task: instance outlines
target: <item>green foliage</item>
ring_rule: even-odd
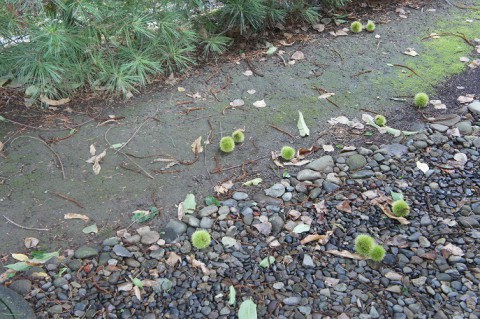
[[[221,202],[217,199],[214,197],[210,195],[205,198],[205,203],[207,206],[214,205],[219,207],[221,206]]]
[[[379,126],[383,126],[382,127],[386,125],[387,120],[386,120],[385,116],[381,115],[376,115],[374,119],[375,124]]]
[[[235,147],[235,142],[233,138],[229,136],[225,136],[227,137],[223,137],[220,141],[219,147],[222,152],[229,153],[233,151]]]
[[[283,159],[288,161],[294,158],[295,156],[295,149],[289,146],[283,146],[281,150],[281,156]]]
[[[370,19],[367,23],[367,24],[365,28],[368,32],[374,32],[376,27],[375,23],[372,21]]]
[[[204,57],[215,56],[220,55],[226,51],[228,47],[233,43],[233,39],[229,37],[221,35],[208,35],[200,44],[203,48],[203,53]]]
[[[242,143],[244,141],[245,137],[243,131],[244,130],[238,129],[232,133],[232,137],[235,143]]]
[[[257,31],[263,29],[267,11],[267,9],[263,0],[224,0],[224,6],[218,11],[219,22],[225,26],[227,30],[238,31],[241,35],[245,35],[248,30]]]
[[[414,98],[414,103],[416,107],[420,108],[424,108],[428,105],[429,99],[428,95],[425,93],[417,93]]]
[[[381,245],[375,244],[370,251],[368,255],[373,261],[378,262],[382,261],[384,259],[386,252],[384,248]]]
[[[204,249],[210,246],[211,241],[211,237],[207,230],[197,230],[192,234],[191,239],[192,244],[195,248],[200,249]]]
[[[362,31],[363,27],[362,23],[359,21],[354,21],[353,23],[352,21],[350,28],[353,33],[360,33]]]
[[[368,235],[364,234],[361,234],[356,237],[355,242],[354,248],[357,253],[363,256],[367,256],[370,252],[372,248],[375,244],[375,242],[374,238]]]
[[[410,207],[406,201],[402,200],[396,200],[392,205],[392,211],[395,216],[400,217],[405,217],[409,215],[410,211]]]
[[[131,221],[134,222],[139,223],[146,222],[152,219],[159,214],[159,210],[157,208],[153,207],[151,207],[148,211],[144,211],[138,210],[134,212],[131,218]]]

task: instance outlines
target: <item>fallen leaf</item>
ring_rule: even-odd
[[[352,211],[349,200],[344,200],[336,205],[336,209],[337,209],[344,212],[351,213]]]
[[[310,229],[310,225],[304,224],[305,223],[301,223],[296,226],[295,227],[293,230],[294,233],[299,233],[308,232]]]
[[[239,107],[244,105],[244,101],[241,99],[236,99],[229,103],[231,105],[229,106],[235,107]]]
[[[15,260],[22,261],[29,261],[30,259],[27,255],[23,254],[13,253],[11,255]]]
[[[273,46],[272,46],[265,52],[267,55],[271,55],[275,53],[278,49],[277,47]]]
[[[82,232],[86,234],[94,233],[94,234],[98,233],[98,228],[96,224],[95,224],[88,226],[82,229]]]
[[[244,183],[243,182],[243,186],[256,186],[263,181],[262,178],[257,178],[250,180]]]
[[[329,33],[335,37],[342,36],[348,36],[348,33],[343,30],[339,30],[335,31],[330,31]]]
[[[417,168],[419,168],[423,173],[427,173],[425,172],[429,171],[429,167],[428,164],[420,162],[421,161],[417,161],[416,164]]]
[[[407,236],[405,235],[397,235],[393,237],[386,240],[385,240],[384,244],[390,246],[398,247],[401,248],[405,248],[409,246]]]
[[[234,305],[236,302],[236,291],[233,285],[232,285],[230,286],[229,287],[229,302],[228,300],[229,305]]]
[[[187,90],[183,87],[179,87],[177,88],[178,92],[184,92]]]
[[[53,106],[58,106],[63,105],[69,102],[70,102],[70,100],[69,98],[65,98],[57,100],[54,100],[50,99],[43,95],[40,95],[40,101],[48,105]]]
[[[103,152],[97,155],[92,157],[85,162],[89,163],[93,163],[93,170],[95,175],[98,175],[100,172],[101,168],[100,163],[106,155],[106,150],[103,151]]]
[[[474,94],[467,94],[464,96],[459,96],[457,99],[458,102],[463,104],[472,102],[474,99]]]
[[[460,62],[468,62],[471,60],[467,57],[461,57],[459,58]]]
[[[336,278],[328,277],[326,278],[325,279],[325,285],[329,287],[333,287],[337,286],[340,281],[340,279]]]
[[[256,93],[256,90],[252,89],[251,89],[247,91],[250,95],[252,95]]]
[[[300,51],[296,51],[292,54],[291,59],[294,60],[301,60],[305,58],[304,55],[304,53]]]
[[[141,301],[142,300],[140,288],[138,286],[134,286],[133,288],[134,292],[134,294],[139,301]]]
[[[37,238],[31,237],[26,237],[24,241],[25,247],[28,248],[34,248],[38,245],[39,241]]]
[[[441,218],[438,220],[445,224],[449,226],[449,227],[453,227],[457,225],[458,223],[456,221],[449,218],[445,219]]]
[[[334,147],[331,145],[324,145],[322,146],[324,151],[327,152],[332,152],[334,151]]]
[[[279,42],[278,43],[283,46],[287,46],[287,47],[291,46],[296,42],[294,41],[290,43],[289,43],[285,40],[279,40]]]
[[[379,203],[377,203],[377,206],[379,206],[384,214],[388,217],[392,219],[394,219],[401,223],[403,225],[407,225],[411,223],[405,218],[403,217],[398,217],[393,214],[387,206]]]
[[[302,112],[298,111],[299,115],[299,120],[298,118],[297,126],[299,130],[299,132],[302,137],[310,135],[310,131],[305,122],[304,119]]]
[[[352,253],[348,251],[344,250],[343,251],[335,250],[327,250],[326,253],[341,257],[358,260],[365,260],[369,258],[362,256],[358,254]]]
[[[275,258],[273,256],[269,256],[265,258],[259,263],[259,266],[265,268],[274,263],[275,262]]]
[[[271,157],[273,161],[277,167],[283,168],[284,166],[279,160],[279,158],[280,154],[274,151],[271,152]]]
[[[241,246],[237,240],[232,237],[227,236],[223,236],[225,237],[222,237],[222,243],[225,247],[230,248],[228,247],[233,247],[240,250]]]
[[[199,261],[192,257],[188,257],[187,255],[187,260],[191,262],[192,266],[196,268],[200,268],[202,271],[204,275],[209,276],[213,271],[209,269],[208,268],[203,262]]]
[[[130,282],[124,282],[126,283],[119,284],[118,287],[118,291],[131,291],[133,288],[133,284]]]
[[[339,117],[332,118],[329,120],[327,120],[328,123],[332,125],[340,124],[347,125],[353,128],[359,129],[363,129],[364,127],[364,125],[356,120],[357,119],[351,120],[344,116],[337,116]],[[373,117],[371,117],[371,118],[373,122]]]
[[[246,71],[242,73],[246,76],[252,76],[253,74],[254,73],[250,70],[246,70]]]
[[[174,267],[177,263],[181,261],[181,257],[174,252],[172,251],[167,253],[168,257],[166,261],[166,262],[169,266]]]
[[[458,247],[450,243],[449,243],[442,248],[442,252],[445,251],[450,253],[456,256],[463,256],[464,254],[464,253],[461,248]]]
[[[260,217],[261,223],[253,225],[260,233],[267,236],[271,233],[272,229],[272,224],[269,222],[267,217],[263,216]],[[264,217],[266,218],[261,218]]]
[[[76,213],[68,213],[64,215],[64,219],[81,219],[85,222],[87,222],[89,221],[89,217],[88,216]]]
[[[193,153],[196,155],[200,154],[199,153],[203,152],[202,140],[202,136],[199,136],[191,145]]]
[[[89,148],[89,149],[91,156],[94,156],[96,153],[96,149],[94,144],[91,144]]]
[[[195,195],[190,193],[188,194],[187,194],[185,199],[183,202],[183,208],[185,213],[187,214],[191,214],[195,211],[196,207]]]
[[[233,182],[230,180],[226,182],[225,182],[220,185],[218,185],[214,187],[214,191],[219,194],[224,194],[228,192],[233,186]]]
[[[319,32],[323,32],[325,29],[325,25],[323,24],[314,24],[313,23],[312,28],[315,30]]]
[[[283,165],[288,166],[302,166],[307,164],[311,162],[311,160],[299,160],[295,158],[288,162],[284,162]]]
[[[258,108],[261,108],[266,107],[266,104],[264,100],[262,99],[263,100],[259,100],[253,103],[253,107],[254,106]]]
[[[325,93],[321,95],[320,94],[319,99],[326,99],[330,97],[335,95],[335,93]]]
[[[469,68],[474,69],[475,69],[480,66],[480,59],[475,59],[477,60],[473,60],[468,66]]]
[[[321,245],[326,245],[328,242],[333,233],[333,231],[327,231],[327,233],[323,235],[317,234],[312,235],[308,235],[303,239],[301,240],[301,244],[304,245],[307,243],[314,241],[316,241]]]
[[[238,313],[238,319],[257,319],[257,307],[255,303],[250,299],[243,301],[239,308]]]
[[[414,57],[420,55],[413,49],[415,48],[407,48],[406,51],[402,52],[407,55],[412,56]]]

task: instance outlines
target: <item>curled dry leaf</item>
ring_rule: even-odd
[[[292,60],[301,60],[305,58],[304,53],[300,51],[297,51],[293,53],[291,57]]]
[[[334,147],[331,145],[323,145],[322,147],[325,152],[332,152],[334,151]]]
[[[279,160],[279,158],[280,154],[274,151],[271,152],[271,157],[273,161],[277,167],[283,168],[284,166]]]
[[[458,102],[464,104],[472,102],[474,99],[474,94],[467,94],[464,96],[459,96],[457,99]]]
[[[103,151],[103,152],[97,155],[90,158],[85,162],[89,163],[93,163],[93,170],[96,176],[97,175],[100,173],[101,168],[100,163],[106,155],[106,150]]]
[[[315,30],[319,32],[323,32],[325,29],[325,25],[323,24],[314,24],[313,23],[312,28]]]
[[[256,93],[256,90],[252,89],[251,89],[247,91],[250,95],[252,95]]]
[[[317,98],[322,99],[326,99],[330,97],[335,95],[335,93],[325,93],[321,95]]]
[[[181,261],[181,257],[174,252],[173,251],[168,253],[167,252],[168,257],[166,261],[166,262],[169,266],[174,267],[177,263]]]
[[[402,52],[407,55],[412,56],[414,57],[419,55],[415,50],[414,48],[407,48],[405,52]]]
[[[350,201],[348,200],[344,200],[336,205],[336,209],[337,209],[344,212],[351,213],[352,211],[352,209],[350,205]]]
[[[199,136],[191,145],[193,153],[196,155],[202,152],[203,152],[202,140],[202,136]]]
[[[43,95],[42,96],[41,94],[40,99],[41,102],[51,106],[58,106],[63,105],[71,101],[69,100],[71,99],[67,98],[57,100],[54,100],[50,99]]]
[[[323,235],[319,234],[308,235],[304,238],[301,240],[301,244],[304,245],[307,243],[314,241],[318,241],[316,242],[321,245],[326,245],[331,237],[333,233],[333,231],[327,231],[327,233]]]
[[[87,222],[89,221],[89,217],[88,216],[76,213],[68,213],[64,215],[64,219],[81,219],[85,222]]]
[[[28,248],[34,248],[38,245],[39,241],[37,238],[31,237],[26,237],[24,241],[25,247]]]
[[[214,187],[214,191],[219,194],[224,194],[228,192],[233,186],[233,182],[230,180],[226,182],[225,182],[220,185],[218,185]]]
[[[335,37],[342,36],[348,36],[348,33],[346,31],[342,30],[338,30],[336,31],[330,31],[329,33]]]
[[[241,99],[236,99],[229,103],[231,105],[229,106],[235,107],[239,107],[244,105],[245,104],[243,100]]]
[[[377,203],[377,206],[381,208],[382,212],[388,217],[392,219],[394,219],[401,223],[403,225],[407,225],[411,223],[405,218],[403,217],[398,217],[393,214],[388,207],[382,204]]]
[[[358,254],[352,253],[348,251],[344,250],[341,251],[337,250],[327,250],[326,253],[341,257],[358,260],[365,260],[369,258],[362,256]]]
[[[209,269],[208,268],[203,262],[199,261],[192,257],[187,256],[186,259],[191,263],[193,267],[197,268],[201,268],[202,271],[204,275],[208,276],[214,271]]]
[[[252,76],[253,74],[254,73],[250,70],[246,70],[246,71],[242,73],[246,76]]]
[[[89,148],[90,154],[92,156],[94,156],[96,153],[96,149],[94,144],[91,144]]]
[[[463,256],[464,254],[464,253],[461,248],[458,247],[450,243],[449,243],[443,247],[442,250],[442,254],[445,255],[443,256],[452,254],[456,256]]]
[[[299,120],[298,118],[297,126],[299,130],[300,136],[304,137],[310,135],[310,131],[305,122],[302,112],[298,111],[299,115]]]
[[[428,164],[420,162],[421,161],[417,161],[416,164],[417,168],[419,168],[423,173],[427,173],[425,172],[429,171],[429,167]]]

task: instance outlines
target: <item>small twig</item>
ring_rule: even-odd
[[[351,78],[355,78],[361,75],[373,72],[373,70],[365,70],[367,71],[363,71],[358,73],[351,76]]]
[[[194,103],[194,101],[193,100],[190,100],[186,101],[182,101],[176,102],[176,106],[186,105]]]
[[[336,49],[332,48],[332,51],[337,54],[340,58],[341,60],[341,64],[343,65],[344,63],[344,59],[340,52],[339,53]]]
[[[67,136],[59,138],[53,138],[49,140],[46,140],[39,135],[40,138],[48,144],[54,144],[60,141],[65,140],[71,137],[77,133],[79,131],[76,129],[72,129],[75,131],[71,134],[68,134]]]
[[[205,80],[205,84],[209,84],[207,83],[216,75],[220,72],[220,68],[218,68]]]
[[[55,192],[51,193],[61,198],[71,202],[78,206],[78,207],[83,208],[85,207],[76,200],[75,199],[61,193]]]
[[[7,221],[16,226],[22,229],[28,230],[43,231],[49,231],[49,229],[45,229],[35,228],[23,226],[11,220],[7,217],[4,214],[3,216]]]
[[[332,104],[338,108],[339,108],[339,106],[329,98],[326,98],[327,101]]]
[[[249,68],[252,72],[254,74],[260,77],[264,77],[264,74],[261,73],[256,70],[258,69],[256,69],[248,58],[245,58],[244,60],[247,64]]]
[[[289,136],[290,138],[295,139],[295,137],[293,135],[286,131],[274,125],[268,125],[271,127],[280,132]]]
[[[193,107],[191,108],[187,108],[186,110],[179,112],[182,114],[187,115],[192,112],[194,111],[203,110],[206,108],[202,107]]]
[[[439,33],[434,34],[440,36],[454,36],[462,38],[467,44],[473,47],[475,47],[475,44],[470,41],[465,35],[465,34],[458,32],[459,33],[446,32],[443,32]],[[433,37],[434,35],[430,35],[428,36],[421,39],[424,40],[425,40]],[[478,8],[479,9],[480,11],[480,8]]]
[[[393,64],[393,66],[399,67],[407,69],[417,76],[420,77],[420,76],[416,71],[409,67],[404,65],[398,64]]]
[[[217,173],[234,169],[241,167],[246,164],[251,164],[265,158],[270,157],[270,155],[265,155],[267,156],[260,157],[256,159],[247,161],[242,163],[242,164],[225,168],[222,168],[219,166],[215,169],[210,172],[213,173]]]
[[[209,91],[214,97],[218,102],[221,102],[218,98],[216,94],[213,89],[213,88],[212,86],[209,90]]]
[[[407,100],[408,99],[400,98],[391,97],[390,100],[401,102],[406,102]]]
[[[60,158],[57,152],[49,145],[43,140],[39,138],[31,136],[19,136],[12,140],[10,144],[13,144],[14,141],[19,138],[28,138],[36,140],[42,142],[54,155],[60,167],[62,173],[63,179],[66,179],[63,163]]]

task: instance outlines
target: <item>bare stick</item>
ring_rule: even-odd
[[[289,136],[290,138],[295,139],[295,137],[293,135],[286,131],[274,125],[268,125],[271,127],[280,132]]]
[[[53,194],[61,198],[71,202],[78,206],[78,207],[83,208],[85,207],[76,200],[75,199],[61,193],[54,192],[51,194]]]
[[[157,107],[157,108],[153,115],[146,118],[138,127],[127,141],[119,148],[117,150],[115,153],[115,154],[121,151],[137,134],[140,129],[145,125],[148,120],[154,117],[158,113],[159,109],[159,107]]]
[[[9,144],[13,144],[14,141],[19,138],[28,138],[33,139],[39,141],[45,145],[54,155],[61,169],[63,179],[66,179],[63,163],[60,158],[57,152],[47,143],[41,139],[36,137],[30,136],[19,136],[12,140],[13,141]]]
[[[49,231],[49,229],[45,229],[35,228],[23,226],[11,220],[7,217],[4,214],[3,216],[7,221],[16,226],[22,229],[28,230],[43,231]]]

